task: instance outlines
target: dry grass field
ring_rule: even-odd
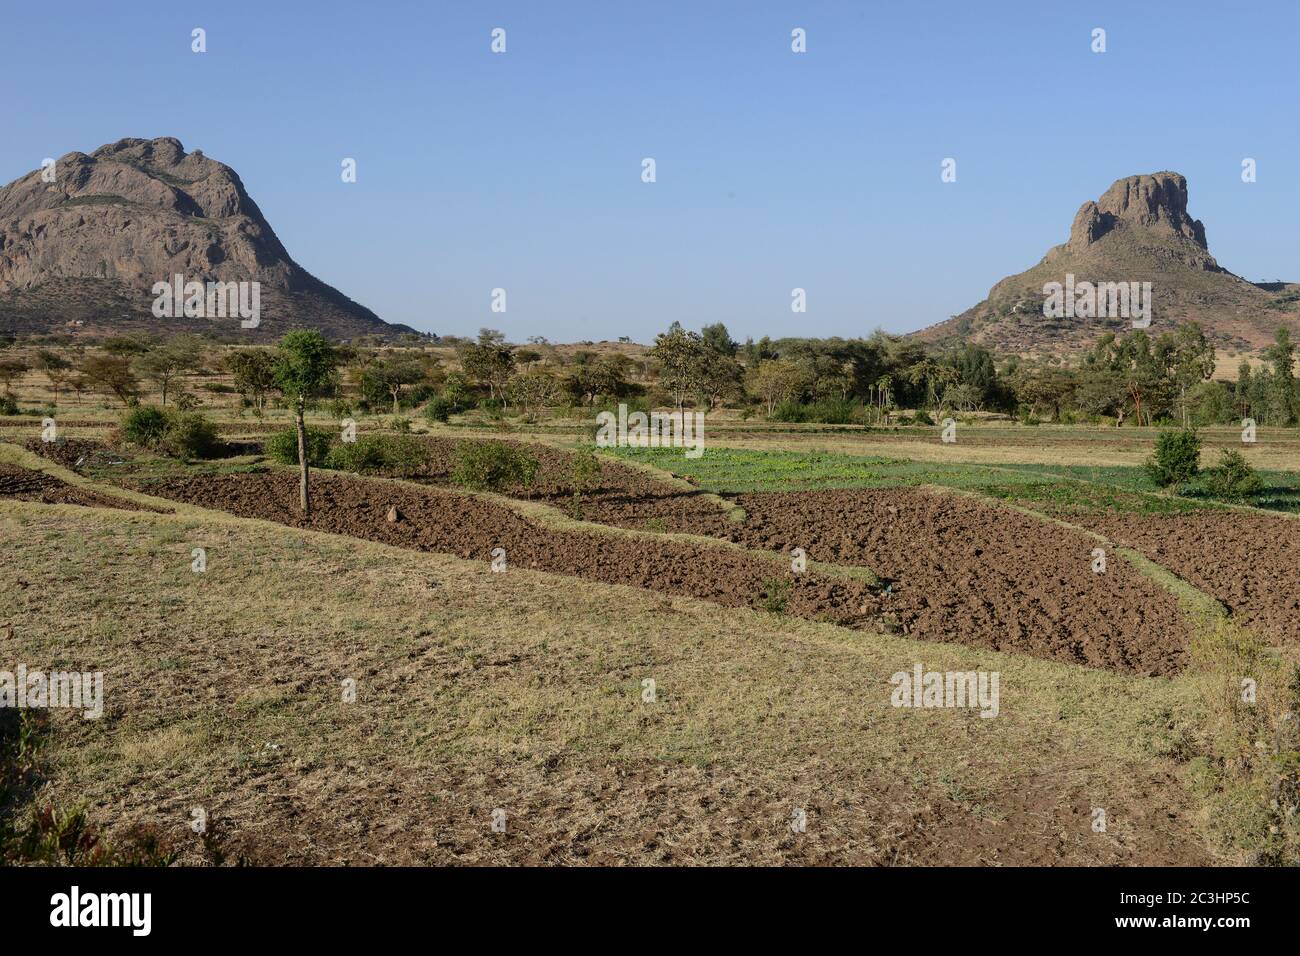
[[[1300,524],[1300,434],[1268,428],[1243,453],[1268,481],[1256,508],[1183,500],[1143,484],[1155,429],[1016,425],[971,415],[948,444],[932,429],[773,425],[725,411],[709,416],[705,456],[691,461],[676,451],[601,453],[602,480],[575,506],[566,483],[571,452],[590,443],[590,422],[578,417],[497,424],[474,414],[403,425],[433,456],[416,476],[318,474],[319,509],[310,522],[293,514],[294,476],[264,456],[261,443],[292,421],[283,407],[255,418],[224,393],[195,391],[232,450],[227,458],[185,465],[122,444],[120,405],[60,395],[56,444],[40,441],[48,386],[31,372],[12,389],[25,414],[0,418],[0,672],[15,663],[104,673],[105,715],[97,721],[54,709],[22,727],[22,772],[6,798],[9,827],[99,833],[101,846],[132,847],[146,834],[155,855],[188,863],[1089,865],[1283,863],[1300,860],[1296,710],[1300,705]],[[997,717],[969,708],[895,707],[891,677],[915,669],[1000,675]],[[542,459],[536,487],[465,491],[448,479],[458,443],[506,439]],[[1241,440],[1230,428],[1205,431],[1204,464]],[[357,415],[361,435],[395,434],[393,415]],[[808,547],[808,574],[790,579],[790,546]],[[507,573],[490,571],[490,550],[509,539]],[[1093,546],[1110,552],[1107,575],[1086,572]],[[319,409],[308,423],[334,431],[339,422]],[[207,570],[192,571],[193,549],[205,550]],[[1252,703],[1241,699],[1244,677],[1258,688]]]
[[[2,658],[105,673],[105,716],[97,722],[54,710],[38,729],[32,782],[17,813],[78,811],[113,844],[152,832],[183,862],[324,863],[522,863],[1191,864],[1294,861],[1300,835],[1294,813],[1297,642],[1284,606],[1281,635],[1243,626],[1221,599],[1135,549],[1116,546],[1111,561],[1182,618],[1178,666],[1162,677],[994,649],[942,631],[944,614],[918,614],[910,635],[871,617],[846,625],[754,593],[733,600],[694,596],[688,577],[637,581],[601,570],[601,540],[713,550],[780,567],[779,547],[709,538],[728,527],[724,511],[694,496],[808,487],[936,487],[1052,529],[1110,541],[1042,492],[1045,483],[1069,499],[1110,486],[1055,469],[1132,463],[1143,454],[1142,436],[967,428],[955,447],[913,433],[783,434],[721,423],[699,465],[659,454],[633,465],[668,494],[722,516],[718,529],[688,533],[597,495],[580,518],[546,495],[459,493],[551,533],[582,534],[595,543],[591,558],[546,557],[493,574],[481,527],[419,541],[301,527],[149,492],[207,469],[128,454],[125,462],[64,467],[21,446],[39,435],[39,419],[0,420],[0,465],[46,474],[98,499],[93,507],[0,496]],[[926,670],[999,673],[999,712],[893,707],[891,677],[921,664]],[[111,441],[118,412],[88,408],[59,415],[62,438]],[[816,551],[810,572],[829,582],[877,581],[869,559]],[[258,439],[288,423],[278,412],[266,424],[215,411],[224,437]],[[570,430],[543,426],[506,437],[562,451],[582,440]],[[441,426],[416,421],[414,431],[458,440],[489,437],[470,422]],[[366,479],[377,516],[408,482],[380,476]],[[1279,434],[1261,447],[1273,468],[1294,461],[1296,438]],[[232,477],[267,464],[254,453],[215,466]],[[199,840],[190,827],[197,807],[221,842]],[[976,562],[960,587],[977,597],[985,579]],[[1258,682],[1257,703],[1239,701],[1242,676]],[[206,550],[207,571],[191,570],[193,548]],[[362,419],[363,433],[384,429],[387,418]],[[1159,508],[1161,496],[1119,489]],[[1294,519],[1279,513],[1265,519],[1293,530]],[[113,498],[152,510],[117,510]],[[990,484],[1015,476],[1011,494]]]

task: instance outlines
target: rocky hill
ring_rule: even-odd
[[[1300,328],[1300,285],[1285,282],[1253,284],[1223,268],[1209,252],[1204,224],[1189,215],[1187,180],[1176,172],[1162,172],[1119,179],[1097,201],[1085,201],[1076,214],[1067,243],[1051,248],[1037,266],[995,284],[984,301],[945,322],[915,334],[927,341],[972,341],[1000,351],[1027,354],[1058,354],[1086,347],[1104,331],[1132,328],[1132,319],[1114,314],[1045,314],[1046,287],[1053,283],[1149,283],[1152,302],[1150,332],[1155,335],[1185,320],[1199,320],[1215,343],[1240,352],[1254,351],[1270,343],[1279,324]]]
[[[388,323],[295,264],[233,169],[196,151],[187,153],[178,140],[167,137],[150,140],[126,138],[86,154],[74,151],[58,159],[52,169],[37,170],[0,189],[0,333],[70,332],[100,334],[145,330],[157,332],[202,331],[262,341],[296,327],[317,328],[336,340],[368,335],[394,336],[412,329]],[[205,286],[210,282],[257,282],[259,321],[254,329],[230,308],[224,318],[193,302],[187,316],[183,300],[159,319],[154,283],[175,281],[176,276]],[[252,286],[247,286],[245,304],[250,305]]]

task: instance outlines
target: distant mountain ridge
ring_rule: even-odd
[[[1036,266],[994,284],[985,300],[947,321],[914,333],[920,339],[935,342],[969,341],[1007,353],[1059,353],[1083,349],[1104,332],[1131,328],[1130,319],[1112,316],[1054,318],[1044,314],[1045,285],[1067,281],[1099,283],[1151,282],[1154,304],[1150,332],[1155,335],[1189,319],[1199,321],[1216,344],[1240,351],[1254,351],[1269,345],[1279,324],[1300,330],[1300,285],[1286,282],[1252,284],[1222,267],[1209,252],[1205,226],[1188,213],[1188,190],[1185,176],[1169,171],[1120,178],[1097,200],[1085,201],[1076,214],[1066,243],[1051,248]]]
[[[0,189],[0,331],[23,333],[66,331],[109,333],[137,330],[161,332],[208,331],[256,339],[275,337],[292,328],[313,327],[336,339],[368,335],[394,336],[415,330],[387,322],[303,269],[292,259],[233,169],[196,151],[186,152],[179,139],[166,137],[149,140],[128,137],[89,153],[71,152],[56,161],[52,171],[37,170]],[[157,318],[152,312],[154,283],[171,282],[176,274],[194,282],[258,282],[260,289],[260,326],[241,330],[238,319],[205,317]]]

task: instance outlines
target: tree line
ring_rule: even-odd
[[[580,349],[564,354],[540,336],[515,346],[499,331],[483,328],[476,339],[454,339],[456,362],[447,366],[427,349],[334,345],[333,400],[351,409],[398,412],[423,407],[435,418],[474,407],[496,410],[512,408],[528,418],[554,407],[590,408],[619,401],[711,411],[726,406],[773,420],[876,423],[932,420],[939,414],[991,412],[1018,416],[1023,421],[1086,422],[1145,425],[1168,421],[1194,427],[1251,418],[1264,425],[1295,425],[1300,419],[1294,345],[1286,328],[1280,328],[1261,365],[1242,360],[1235,381],[1214,380],[1216,350],[1199,324],[1190,322],[1154,337],[1142,329],[1103,335],[1087,352],[1074,358],[1000,359],[977,343],[946,348],[877,331],[866,338],[793,338],[735,341],[722,323],[706,324],[697,333],[674,321],[642,355]],[[187,334],[165,340],[144,336],[115,337],[77,359],[44,347],[26,358],[0,352],[0,381],[7,395],[13,382],[34,369],[44,374],[58,402],[60,393],[94,391],[128,405],[140,400],[145,382],[183,411],[199,403],[186,386],[188,376],[208,370],[210,344]],[[260,416],[275,389],[274,348],[245,347],[222,350],[214,364],[231,377],[231,386],[209,383],[203,388],[238,392],[243,407]]]

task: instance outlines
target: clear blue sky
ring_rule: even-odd
[[[860,335],[879,327],[902,333],[942,320],[979,301],[997,279],[1028,267],[1066,236],[1077,206],[1122,176],[1171,168],[1188,176],[1192,215],[1205,221],[1211,252],[1228,268],[1251,279],[1300,279],[1299,3],[1012,3],[718,2],[242,2],[78,2],[5,4],[1,37],[9,91],[0,141],[0,181],[7,182],[72,149],[87,151],[122,137],[171,135],[236,169],[297,262],[387,319],[445,335],[498,327],[514,339],[647,339],[675,319],[692,328],[721,319],[735,335]],[[808,314],[792,315],[788,296],[796,285],[808,290]],[[493,287],[508,289],[508,313],[488,311]],[[342,157],[358,159],[358,183],[340,182]],[[1258,183],[1240,182],[1242,157],[1258,160]],[[190,52],[190,30],[207,29],[208,53]],[[493,27],[507,29],[507,53],[488,50]],[[658,182],[641,183],[641,158],[656,158]],[[793,27],[807,29],[807,54],[789,50]],[[1092,28],[1107,29],[1107,53],[1090,52]],[[943,158],[957,159],[957,183],[939,181]]]

